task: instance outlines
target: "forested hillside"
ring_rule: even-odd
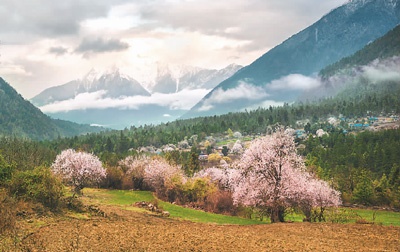
[[[320,75],[326,78],[335,74],[342,71],[351,69],[353,67],[366,65],[371,62],[375,60],[383,59],[391,57],[400,54],[400,24],[384,36],[380,38],[369,44],[359,51],[352,55],[344,58],[337,62],[333,64],[328,66],[320,71]]]
[[[44,114],[37,108],[19,94],[7,83],[0,77],[0,136],[16,136],[22,138],[28,138],[36,140],[53,139],[60,137],[68,137],[85,133],[98,132],[103,129],[96,127],[91,127],[87,125],[80,125],[75,123],[58,120],[54,120]]]

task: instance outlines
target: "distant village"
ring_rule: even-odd
[[[169,144],[165,145],[160,148],[156,148],[152,146],[142,147],[137,150],[139,153],[143,153],[159,155],[173,151],[179,151],[190,152],[192,147],[196,147],[199,152],[198,158],[201,165],[205,167],[211,166],[226,167],[240,156],[248,146],[251,140],[261,136],[262,135],[248,135],[228,129],[225,135],[216,134],[215,136],[207,136],[204,141],[198,142],[198,136],[196,135],[186,138],[177,144]],[[317,137],[323,137],[333,130],[341,130],[345,134],[356,134],[362,131],[376,131],[388,129],[400,129],[400,124],[399,115],[392,114],[390,115],[373,115],[361,118],[348,118],[341,115],[337,117],[332,116],[325,119],[321,119],[317,122],[312,124],[309,119],[297,121],[295,129],[289,129],[297,140],[303,140],[310,136]],[[265,132],[272,131],[272,127],[269,127]]]

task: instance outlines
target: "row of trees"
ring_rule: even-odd
[[[356,135],[333,132],[320,138],[309,138],[305,143],[305,147],[303,155],[307,157],[307,166],[314,170],[320,177],[331,180],[338,190],[342,192],[345,203],[355,203],[369,205],[378,205],[400,208],[400,168],[399,164],[400,148],[400,130],[384,130],[386,131],[374,132],[365,131]]]
[[[254,207],[269,215],[272,222],[283,222],[286,208],[298,208],[306,215],[306,220],[311,221],[312,209],[318,207],[321,220],[325,208],[331,206],[337,206],[341,203],[340,194],[326,183],[308,172],[301,157],[296,152],[294,138],[282,129],[269,136],[254,140],[234,168],[210,168],[196,172],[193,176],[187,176],[181,167],[158,156],[153,157],[143,156],[129,156],[119,162],[119,169],[122,175],[119,179],[127,177],[132,188],[144,190],[149,189],[154,191],[159,198],[182,204],[195,204],[204,208],[214,203],[213,211],[217,208],[234,213],[238,206]],[[51,168],[54,173],[61,176],[66,183],[73,186],[76,193],[86,186],[95,184],[99,185],[105,179],[110,182],[116,179],[116,173],[111,170],[107,174],[99,159],[94,155],[83,152],[78,152],[68,149],[61,152],[56,158]]]
[[[156,192],[157,196],[163,199],[182,204],[193,204],[206,208],[211,204],[217,205],[213,209],[220,209],[234,213],[238,206],[254,207],[269,215],[272,222],[284,221],[285,209],[290,208],[298,208],[305,214],[306,220],[311,221],[312,208],[318,208],[319,217],[321,221],[325,207],[337,206],[341,203],[340,194],[325,182],[308,172],[301,157],[296,152],[294,138],[281,129],[272,135],[254,140],[234,168],[209,168],[198,172],[191,176],[187,176],[183,170],[177,165],[159,157],[152,158],[145,156],[134,157],[130,156],[120,161],[120,168],[129,179],[133,182],[132,186],[136,189],[150,189]]]

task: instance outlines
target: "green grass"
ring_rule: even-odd
[[[144,211],[140,209],[132,206],[133,203],[141,201],[151,202],[156,200],[152,193],[148,191],[107,190],[101,189],[84,188],[83,193],[90,201],[98,204],[113,205],[121,206],[129,210]],[[232,216],[210,213],[183,207],[158,200],[158,205],[170,213],[172,218],[174,218],[196,222],[223,224],[229,224],[246,225],[267,223],[267,221],[262,221],[254,219],[248,219]],[[400,226],[400,213],[380,210],[360,209],[352,209],[358,216],[370,222],[387,226],[391,225],[396,226]],[[304,215],[293,212],[286,215],[286,220],[297,222],[302,222]],[[375,221],[373,218],[375,212]],[[352,221],[355,222],[356,218]]]
[[[205,223],[228,224],[246,225],[255,224],[260,224],[264,223],[258,220],[254,220],[224,215],[205,212],[183,207],[158,200],[159,207],[171,213],[171,217],[179,219]],[[131,209],[130,207],[133,203],[141,201],[151,202],[155,200],[155,199],[152,193],[147,191],[135,191],[115,190],[95,189],[87,188],[83,190],[83,194],[91,201],[99,204],[114,205],[121,206],[127,209]]]
[[[131,205],[136,202],[143,201],[149,202],[155,199],[151,192],[147,191],[138,191],[116,190],[110,190],[100,189],[86,188],[82,191],[84,195],[101,204],[112,205]]]
[[[166,211],[170,212],[171,216],[176,217],[180,219],[196,222],[208,223],[225,224],[249,225],[252,224],[261,224],[264,223],[258,220],[254,220],[236,217],[234,216],[230,216],[219,214],[210,213],[206,212],[183,207],[175,205],[165,202],[159,201],[159,205]]]
[[[387,226],[393,225],[394,226],[400,226],[400,212],[395,212],[379,210],[361,209],[353,209],[353,211],[357,213],[360,217],[370,222],[375,222],[373,223],[381,224]],[[375,212],[375,221],[373,218]]]

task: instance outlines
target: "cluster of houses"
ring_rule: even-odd
[[[229,151],[229,156],[236,156],[244,151],[246,143],[240,140],[244,140],[242,135],[240,132],[236,132],[227,136],[223,136],[219,139],[215,139],[212,137],[207,137],[205,141],[197,143],[197,135],[193,136],[180,142],[176,145],[171,144],[165,145],[160,148],[156,148],[152,146],[144,147],[141,148],[137,151],[146,153],[159,154],[176,150],[190,151],[191,146],[195,145],[200,149],[199,160],[203,163],[207,163],[209,160],[209,156],[210,150],[213,155],[219,154],[221,158],[227,155],[226,151]],[[367,130],[375,131],[375,130],[400,128],[400,121],[398,115],[390,115],[386,116],[382,115],[378,116],[369,116],[362,118],[347,118],[341,115],[338,117],[330,117],[323,121],[318,122],[319,125],[324,125],[323,129],[319,129],[314,132],[315,137],[321,137],[324,135],[328,134],[329,129],[336,128],[341,129],[345,133]],[[306,139],[310,133],[306,125],[310,126],[310,120],[302,120],[297,122],[297,130],[292,130],[294,136],[298,139]],[[217,145],[217,142],[221,142],[222,140],[226,142],[225,146],[221,146]],[[208,146],[212,146],[208,152],[207,148]]]
[[[369,130],[373,131],[383,129],[396,129],[400,127],[399,115],[393,115],[385,116],[384,115],[376,116],[369,116],[362,118],[347,118],[341,115],[338,117],[330,117],[322,122],[321,121],[317,124],[324,124],[327,129],[334,127],[337,128],[342,129],[344,133],[356,131]],[[307,137],[309,133],[304,129],[306,124],[310,124],[310,120],[302,120],[297,122],[297,126],[299,129],[295,130],[295,136],[299,139],[303,139]],[[325,134],[322,130],[317,130],[315,136],[321,136]]]

